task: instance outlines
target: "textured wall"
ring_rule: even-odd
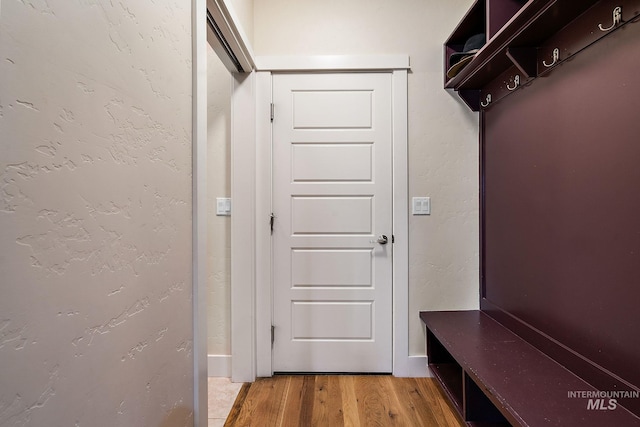
[[[216,197],[230,197],[230,128],[232,76],[209,46],[207,59],[208,125],[207,139],[208,153],[207,183],[208,199],[208,237],[207,241],[208,257],[208,294],[207,313],[208,353],[214,355],[231,355],[230,330],[230,284],[231,218],[227,216],[216,216]]]
[[[191,255],[191,2],[169,0],[127,2],[90,0],[3,0],[0,14],[0,426],[192,426],[193,393]]]
[[[424,354],[424,338],[417,311],[425,309],[470,309],[478,307],[478,136],[477,115],[469,111],[456,96],[443,90],[442,60],[442,44],[471,4],[471,0],[440,1],[436,0],[353,0],[349,1],[277,0],[263,1],[255,0],[254,49],[256,55],[367,54],[383,54],[406,53],[411,56],[411,71],[408,77],[409,119],[409,196],[431,196],[432,206],[431,216],[410,216],[410,354]]]

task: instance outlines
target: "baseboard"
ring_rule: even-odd
[[[406,360],[402,367],[393,373],[395,377],[430,377],[432,376],[427,367],[427,358],[424,354],[419,356],[409,356]],[[231,377],[231,355],[208,355],[208,377]]]
[[[231,355],[215,355],[209,354],[207,362],[208,362],[208,377],[231,377]]]
[[[416,378],[425,377],[430,377],[432,376],[427,367],[427,359],[426,355],[421,355],[419,356],[410,356],[406,358],[402,364],[396,364],[396,368],[393,373],[394,376],[399,377],[412,377]]]

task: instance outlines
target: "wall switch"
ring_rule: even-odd
[[[412,215],[430,215],[430,197],[412,197]]]
[[[221,216],[230,216],[231,214],[231,199],[229,198],[216,198],[216,215]]]

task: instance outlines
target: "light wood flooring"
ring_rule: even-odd
[[[337,427],[341,426],[368,427],[377,426],[438,427],[463,426],[435,380],[430,378],[397,378],[390,376],[315,375],[279,376],[260,379],[251,384],[244,384],[224,425],[231,427],[252,426],[269,427],[324,426]]]

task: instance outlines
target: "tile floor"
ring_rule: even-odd
[[[208,427],[223,427],[226,419],[232,407],[236,397],[243,383],[232,383],[229,378],[209,377],[208,380]]]

